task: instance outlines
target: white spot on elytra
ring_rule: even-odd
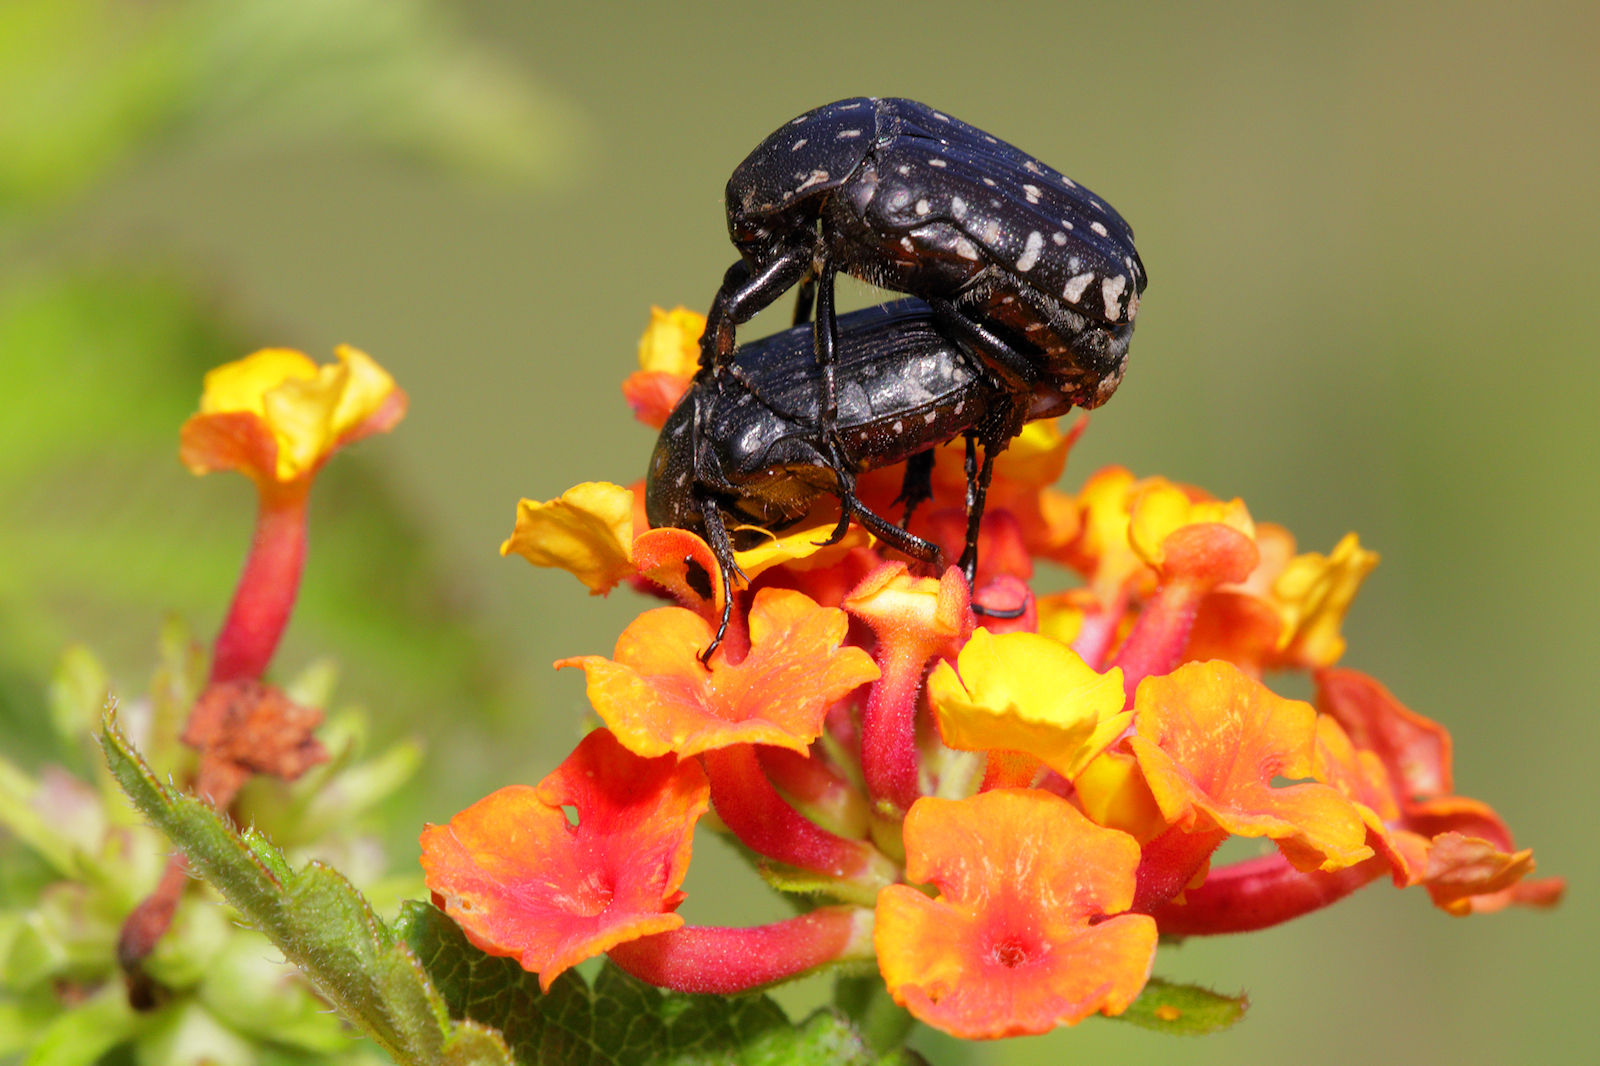
[[[918,200],[915,206],[915,212],[919,215],[927,215],[931,209],[929,201],[925,198]]]
[[[951,205],[952,216],[959,221],[965,219],[967,212],[967,204],[960,196],[952,197]]]
[[[791,151],[796,151],[804,147],[808,142],[808,138],[799,138],[792,146]]]
[[[1103,224],[1098,221],[1091,222],[1090,227],[1094,232],[1103,237],[1108,236],[1108,230]]]
[[[993,187],[997,187],[997,184],[995,180],[986,176],[981,179],[986,186]]]
[[[1102,280],[1101,289],[1105,304],[1105,312],[1107,320],[1116,321],[1120,316],[1121,310],[1119,301],[1127,285],[1127,276],[1119,275],[1114,278],[1107,278]]]
[[[998,243],[1001,235],[1000,224],[994,219],[990,218],[985,220],[978,230],[977,237],[986,244],[992,246]]]
[[[1087,288],[1094,279],[1095,275],[1091,271],[1073,276],[1066,284],[1063,291],[1063,297],[1070,303],[1077,304]]]
[[[1039,231],[1031,231],[1027,236],[1023,253],[1016,261],[1015,268],[1020,273],[1024,273],[1030,270],[1035,265],[1044,246],[1044,239]]]
[[[903,422],[897,419],[892,426],[892,431],[897,435],[903,431]]]
[[[964,237],[958,237],[955,242],[955,248],[956,254],[962,258],[975,261],[980,257],[975,246]]]
[[[953,410],[953,415],[959,416],[963,410],[965,405],[964,400],[956,405]]]
[[[925,424],[930,424],[930,425],[936,421],[937,417],[935,412],[929,411],[924,417]]]
[[[1051,238],[1053,243],[1058,246],[1063,246],[1067,243],[1068,239],[1065,233],[1061,231],[1057,231],[1052,234]]]
[[[941,158],[930,158],[928,161],[929,165],[934,167],[941,168],[947,168],[947,161]]]
[[[1036,204],[1040,201],[1041,191],[1037,186],[1030,184],[1024,184],[1023,188],[1027,201],[1031,204]]]
[[[935,119],[946,123],[950,122],[950,117],[940,112],[934,111],[932,113]]]
[[[1031,173],[1038,175],[1043,175],[1045,171],[1040,164],[1030,158],[1023,164],[1023,168]]]
[[[851,139],[860,137],[863,131],[859,129],[847,129],[836,132],[836,139]]]
[[[903,164],[896,168],[897,172],[902,176],[909,176],[910,172],[910,166]]]
[[[999,144],[998,139],[991,135],[985,134],[983,139],[990,144]]]
[[[815,168],[795,190],[797,194],[813,186],[828,181],[830,177],[829,172]]]
[[[892,209],[897,210],[903,209],[910,201],[910,192],[904,188],[898,188],[889,196],[889,204]]]
[[[1061,180],[1064,186],[1070,189],[1075,189],[1079,186],[1069,178],[1064,175],[1061,175]]]
[[[903,236],[899,242],[906,251],[914,255],[916,252],[916,246],[908,236]]]
[[[1075,272],[1080,270],[1082,262],[1080,256],[1074,255],[1069,257],[1068,262],[1068,269]]]

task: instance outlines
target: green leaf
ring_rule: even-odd
[[[1241,1019],[1248,1007],[1248,997],[1243,994],[1233,998],[1197,986],[1176,984],[1152,977],[1138,999],[1116,1019],[1161,1032],[1183,1035],[1202,1035],[1226,1029]]]
[[[601,970],[592,988],[573,970],[564,974],[541,996],[536,978],[511,959],[487,956],[469,943],[454,922],[429,904],[413,902],[404,905],[396,929],[425,967],[448,1004],[451,1016],[480,1022],[502,1033],[518,1064],[562,1064],[568,1066],[708,1066],[713,1063],[738,1063],[747,1066],[800,1066],[819,1062],[847,1066],[906,1066],[921,1060],[906,1051],[877,1056],[841,1015],[824,1009],[795,1026],[772,1000],[761,995],[731,997],[671,995],[645,984],[608,965]]]
[[[315,862],[295,872],[260,833],[242,837],[205,803],[162,786],[117,730],[114,715],[107,714],[102,743],[112,773],[141,811],[185,850],[191,862],[251,924],[264,933],[340,1011],[401,1064],[509,1064],[511,1060],[498,1036],[478,1025],[451,1023],[443,1001],[412,953],[373,912],[362,897],[339,872]]]

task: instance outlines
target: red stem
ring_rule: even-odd
[[[309,478],[287,484],[261,487],[257,522],[250,551],[239,580],[230,609],[216,639],[210,677],[211,684],[261,677],[271,660],[295,604],[305,558]]]
[[[1381,855],[1333,873],[1297,871],[1279,852],[1214,870],[1203,885],[1186,892],[1184,904],[1168,903],[1150,910],[1162,934],[1185,936],[1247,932],[1267,928],[1330,905],[1384,875],[1390,866]]]
[[[608,956],[624,971],[653,985],[682,993],[729,995],[746,992],[802,975],[821,966],[845,958],[871,958],[871,937],[857,932],[857,920],[864,912],[855,907],[836,906],[823,908],[781,922],[753,928],[703,927],[690,926],[633,940],[610,949]]]
[[[702,757],[710,783],[712,803],[719,817],[742,843],[763,856],[791,866],[835,877],[870,880],[888,883],[894,879],[893,865],[865,841],[845,839],[819,827],[789,805],[766,778],[751,745],[740,745],[706,752]]]
[[[872,686],[861,724],[861,766],[870,797],[879,806],[887,805],[903,813],[920,797],[919,780],[920,763],[915,734],[915,715],[927,656],[921,642],[896,641],[893,634],[879,640],[881,678]]]

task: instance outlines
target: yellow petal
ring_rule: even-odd
[[[1243,502],[1237,498],[1227,502],[1207,499],[1195,500],[1178,486],[1163,479],[1153,479],[1138,492],[1132,504],[1129,538],[1136,552],[1150,565],[1160,568],[1164,558],[1164,541],[1174,532],[1187,526],[1216,523],[1228,526],[1254,540],[1254,525]]]
[[[680,306],[670,311],[655,307],[651,308],[651,321],[639,343],[639,363],[642,371],[664,373],[685,377],[691,376],[697,369],[699,358],[699,340],[704,330],[706,321],[704,316]]]
[[[501,545],[501,555],[518,554],[534,565],[565,569],[579,578],[595,594],[602,594],[636,571],[631,558],[633,539],[633,492],[608,482],[584,482],[566,491],[560,498],[544,502],[520,500],[513,535]]]
[[[1066,646],[1040,634],[1018,633],[994,635],[979,627],[958,656],[959,674],[942,660],[928,679],[928,693],[944,743],[959,750],[1003,750],[1029,753],[1069,779],[1119,735],[1128,723],[1120,668],[1100,675]]]
[[[1363,580],[1379,562],[1378,554],[1362,548],[1356,534],[1346,535],[1327,557],[1315,552],[1294,557],[1274,584],[1273,593],[1286,623],[1278,644],[1280,653],[1292,649],[1293,660],[1314,668],[1323,668],[1333,665],[1343,654],[1345,641],[1340,631],[1342,622]]]

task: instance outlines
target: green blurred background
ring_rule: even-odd
[[[592,600],[572,578],[497,556],[519,497],[550,498],[580,480],[640,477],[652,439],[629,418],[618,392],[651,304],[705,307],[729,261],[720,194],[730,168],[769,130],[806,108],[849,94],[912,95],[1015,142],[1105,195],[1134,224],[1151,277],[1125,383],[1074,456],[1067,484],[1108,461],[1200,484],[1294,530],[1306,549],[1326,549],[1351,528],[1384,557],[1351,614],[1348,659],[1455,732],[1458,789],[1491,802],[1570,890],[1563,909],[1456,921],[1384,886],[1279,931],[1163,950],[1157,972],[1251,994],[1255,1009],[1237,1031],[1200,1041],[1163,1039],[1102,1021],[1043,1037],[973,1048],[924,1039],[935,1063],[1136,1062],[1596,1062],[1600,1051],[1589,1016],[1596,875],[1596,656],[1600,271],[1600,8],[1590,4],[1003,4],[642,6],[472,2],[6,0],[0,22],[0,743],[26,763],[53,757],[38,707],[63,643],[88,640],[136,693],[164,610],[180,611],[204,635],[220,620],[249,530],[251,495],[242,479],[191,480],[176,464],[176,433],[207,366],[266,345],[298,346],[324,361],[344,341],[375,354],[412,395],[401,429],[335,462],[317,490],[306,598],[278,660],[286,671],[331,653],[385,735],[428,738],[428,767],[394,818],[398,863],[409,865],[420,820],[439,820],[501,783],[541,777],[576,739],[585,707],[580,676],[549,671],[555,657],[606,650],[642,602],[627,592]],[[761,920],[782,910],[708,842],[690,882],[690,920]],[[730,909],[708,903],[730,881],[750,888]],[[850,305],[875,298],[850,281]]]

